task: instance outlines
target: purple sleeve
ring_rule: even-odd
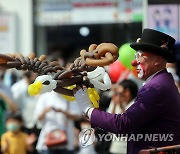
[[[145,124],[149,122],[165,111],[167,107],[166,106],[164,101],[160,101],[163,96],[160,96],[163,94],[160,94],[158,89],[151,87],[141,90],[141,91],[137,97],[134,104],[124,113],[122,114],[112,114],[96,109],[93,110],[91,117],[91,126],[94,127],[98,127],[103,129],[108,132],[125,134],[129,133],[139,128]]]

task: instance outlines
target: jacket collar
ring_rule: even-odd
[[[143,86],[146,84],[153,78],[159,74],[164,72],[168,72],[167,71],[166,67],[165,69],[160,70],[148,77],[144,83],[143,82]]]

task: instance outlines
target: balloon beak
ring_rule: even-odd
[[[34,83],[29,85],[28,90],[29,95],[32,96],[39,94],[42,88],[43,87],[42,82],[38,81]]]
[[[139,64],[137,61],[138,60],[133,60],[131,63],[132,66],[135,67]]]

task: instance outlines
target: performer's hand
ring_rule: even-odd
[[[89,108],[93,108],[93,106],[89,99],[87,92],[87,88],[86,87],[80,88],[82,87],[78,87],[75,89],[73,89],[74,93],[74,95],[78,104],[80,108],[83,112],[84,113],[86,114]]]

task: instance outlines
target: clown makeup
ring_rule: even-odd
[[[139,51],[135,53],[135,59],[137,62],[137,64],[136,69],[138,74],[138,78],[142,79],[142,78],[144,75],[144,71],[142,66],[140,62],[140,60],[142,56],[142,52],[140,51]]]
[[[138,74],[138,78],[145,80],[152,74],[152,72],[154,65],[153,60],[152,58],[154,54],[147,52],[137,51],[135,54],[135,59],[132,63],[133,66],[136,67],[137,72]]]
[[[138,74],[138,78],[141,79],[142,79],[143,75],[144,77],[144,72],[142,66],[140,65],[138,65],[136,69]]]
[[[139,63],[142,57],[147,56],[148,57],[154,55],[151,53],[147,52],[143,52],[139,50],[139,52],[138,50],[135,54],[135,58],[137,61]]]

